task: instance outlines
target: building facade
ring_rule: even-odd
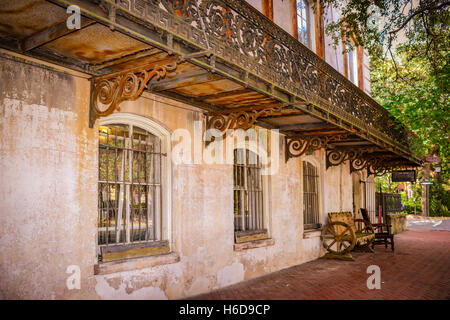
[[[350,211],[359,216],[358,208],[366,207],[375,215],[374,173],[389,165],[356,166],[355,160],[389,159],[391,166],[415,161],[395,138],[377,123],[388,123],[382,110],[378,118],[368,113],[370,101],[369,60],[362,47],[343,53],[343,45],[334,48],[323,30],[327,19],[339,19],[339,10],[315,10],[308,0],[196,1],[6,1],[0,10],[0,115],[0,217],[2,227],[0,233],[0,299],[174,299],[192,296],[319,258],[325,253],[319,235],[329,212]],[[76,24],[76,7],[81,8],[80,26],[70,30],[67,18]],[[355,110],[338,104],[349,96],[359,96],[348,102]],[[351,156],[350,151],[360,150],[361,157]],[[338,159],[332,157],[333,151],[340,151]],[[348,89],[336,89],[335,82]]]

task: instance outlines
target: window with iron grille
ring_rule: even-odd
[[[163,159],[167,155],[161,152],[161,139],[149,132],[139,127],[129,124],[115,124],[99,126],[99,170],[98,201],[98,233],[99,259],[101,260],[102,248],[114,246],[125,246],[140,245],[151,242],[162,241],[162,188],[161,178]]]
[[[317,168],[312,164],[306,161],[303,161],[303,201],[304,223],[304,229],[309,229],[320,228],[319,209],[319,196],[318,173]]]
[[[264,233],[268,231],[264,227],[263,188],[263,180],[261,172],[262,168],[260,159],[256,153],[246,149],[234,149],[234,156],[233,177],[234,183],[234,227],[236,236],[241,236],[259,233]]]

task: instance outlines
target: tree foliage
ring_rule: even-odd
[[[343,40],[350,46],[362,46],[369,51],[371,63],[371,87],[372,97],[382,105],[408,129],[413,133],[412,147],[418,156],[424,156],[431,153],[439,154],[442,160],[442,180],[443,184],[441,199],[447,199],[450,191],[448,166],[450,158],[449,147],[450,143],[449,130],[450,117],[449,90],[450,56],[449,52],[450,34],[449,28],[450,18],[450,1],[437,0],[321,0],[322,5],[341,9],[341,18],[337,21],[327,21],[326,32],[333,37],[336,46]]]

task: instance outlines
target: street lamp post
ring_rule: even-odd
[[[439,162],[435,167],[437,183],[437,189],[438,193],[437,198],[438,212],[438,216],[440,216],[441,212],[441,207],[440,190],[440,180],[441,166]]]

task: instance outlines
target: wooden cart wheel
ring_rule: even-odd
[[[342,222],[332,222],[328,223],[322,231],[321,238],[323,246],[327,251],[331,253],[340,255],[344,255],[348,253],[355,247],[356,241],[356,237],[354,232],[350,226]],[[337,226],[342,226],[341,230],[338,230]]]

